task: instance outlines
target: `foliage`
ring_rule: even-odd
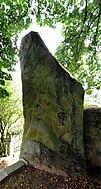
[[[87,100],[84,101],[84,105],[85,109],[87,107],[96,107],[97,108],[101,106],[98,104],[98,103]]]
[[[65,66],[66,69],[77,79],[82,83],[85,88],[86,92],[89,94],[91,93],[93,88],[100,89],[101,85],[101,59],[99,59],[99,53],[101,53],[100,49],[101,43],[101,1],[99,0],[66,0],[59,0],[61,1],[55,0],[56,1],[50,0],[39,0],[37,3],[37,10],[36,12],[37,20],[40,24],[41,25],[46,25],[53,26],[54,27],[57,22],[61,22],[63,25],[62,34],[64,38],[63,42],[60,45],[57,49],[56,56],[60,63]]]
[[[16,58],[18,54],[17,46],[16,41],[17,43],[18,34],[19,32],[28,27],[31,21],[30,17],[29,16],[29,11],[31,4],[30,6],[31,1],[16,0],[10,1],[12,0],[4,0],[6,1],[1,0],[1,4],[0,15],[1,15],[0,24],[1,31],[0,32],[0,37],[1,41],[0,46],[0,55],[1,53],[0,62],[0,97],[3,97],[8,96],[8,93],[6,89],[5,88],[5,80],[10,80],[12,79],[10,73],[9,75],[9,71],[13,71],[14,70],[13,65],[15,65],[17,60]],[[6,69],[4,72],[4,68]]]
[[[0,153],[5,154],[5,138],[6,140],[9,136],[9,134],[14,134],[21,133],[22,129],[23,121],[22,108],[21,104],[21,100],[18,94],[16,92],[16,96],[14,96],[14,89],[13,91],[10,95],[10,91],[9,92],[9,98],[8,96],[4,98],[0,98]]]
[[[64,65],[69,72],[77,79],[82,83],[85,88],[86,92],[91,93],[93,88],[100,89],[101,83],[101,74],[100,76],[101,69],[101,65],[99,57],[101,42],[101,1],[99,0],[39,0],[15,0],[13,1],[9,0],[5,0],[5,3],[1,0],[1,31],[0,35],[1,39],[1,51],[0,74],[0,82],[1,86],[0,91],[3,97],[7,92],[3,86],[5,85],[5,79],[11,79],[11,76],[7,72],[3,72],[3,68],[5,68],[9,71],[13,71],[13,66],[16,62],[16,58],[17,50],[16,43],[19,32],[28,27],[31,22],[31,15],[36,15],[36,22],[42,26],[44,25],[48,25],[51,27],[55,27],[57,22],[61,22],[63,25],[62,34],[64,38],[63,42],[60,45],[57,49],[56,56],[60,63]]]

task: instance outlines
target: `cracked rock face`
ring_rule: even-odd
[[[85,148],[85,156],[88,163],[92,166],[97,166],[101,168],[101,108],[91,107],[89,107],[84,109],[84,132]]]
[[[84,91],[80,83],[71,77],[67,71],[62,67],[52,55],[47,48],[38,33],[34,32],[31,32],[22,39],[20,50],[20,57],[21,67],[22,83],[23,97],[24,123],[24,130],[22,146],[21,153],[21,157],[26,159],[31,164],[39,168],[63,174],[70,174],[74,175],[85,174],[84,150],[83,143],[83,101]]]

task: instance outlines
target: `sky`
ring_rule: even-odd
[[[56,49],[61,42],[62,40],[63,39],[61,34],[62,24],[57,24],[56,28],[54,29],[47,27],[49,26],[41,27],[37,25],[35,20],[33,20],[33,22],[28,30],[25,30],[20,33],[22,34],[19,34],[19,38],[17,44],[19,50],[21,42],[22,37],[29,33],[31,31],[33,31],[38,32],[41,37],[52,54],[53,54],[53,56],[56,51]],[[12,73],[12,76],[14,80],[19,80],[20,82],[20,63],[18,59],[18,63],[15,68],[16,68],[16,72]]]
[[[35,20],[33,20],[33,22],[28,30],[25,30],[19,35],[19,39],[17,45],[18,43],[18,47],[19,49],[22,37],[31,31],[33,31],[38,32],[41,37],[52,54],[54,55],[55,51],[56,51],[56,47],[61,43],[62,39],[63,39],[61,34],[62,24],[60,24],[58,23],[55,29],[53,29],[47,26],[41,27],[36,24]]]
[[[41,27],[36,24],[35,18],[34,20],[33,18],[33,23],[31,25],[28,30],[26,30],[22,31],[19,35],[19,38],[17,44],[19,50],[21,42],[22,37],[29,33],[31,31],[33,31],[38,32],[41,37],[48,48],[53,55],[56,51],[56,49],[61,42],[62,40],[63,39],[61,34],[62,24],[57,24],[56,28],[54,29],[47,27],[49,26]],[[11,74],[15,83],[16,83],[18,89],[17,90],[21,92],[22,88],[21,79],[20,62],[18,59],[18,63],[17,63],[15,68],[16,70],[16,72],[12,72]]]

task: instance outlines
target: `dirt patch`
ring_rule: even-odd
[[[24,166],[23,169],[13,175],[9,176],[2,184],[1,182],[0,189],[97,189],[101,188],[101,183],[100,178],[96,177],[76,177],[78,176],[72,177],[70,176],[66,177],[55,174],[53,174],[43,171],[39,171],[41,170],[36,169],[32,166]]]

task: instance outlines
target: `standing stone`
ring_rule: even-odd
[[[69,73],[62,67],[52,55],[47,48],[38,33],[34,32],[31,32],[23,38],[21,43],[20,52],[21,69],[22,81],[23,99],[24,123],[24,130],[23,139],[20,157],[25,159],[32,165],[40,169],[43,169],[48,171],[66,175],[68,174],[75,175],[80,175],[85,174],[84,148],[83,145],[83,103],[84,91],[80,83],[71,77]]]
[[[89,107],[84,109],[84,133],[85,149],[85,156],[87,161],[90,165],[90,166],[94,167],[96,166],[100,168],[100,172],[101,170],[101,108],[91,107]],[[100,173],[101,175],[101,172]]]

